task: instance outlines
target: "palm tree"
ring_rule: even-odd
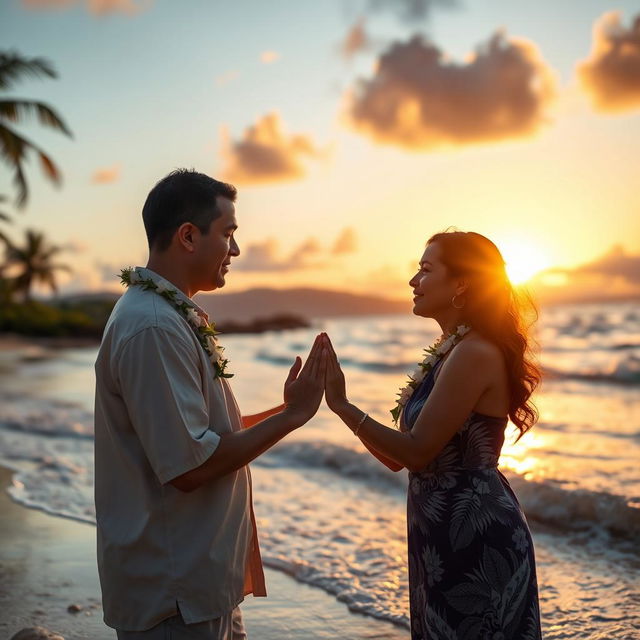
[[[27,201],[28,191],[24,167],[24,162],[29,151],[34,151],[38,156],[44,175],[55,184],[59,184],[61,180],[61,172],[50,157],[38,146],[14,130],[10,124],[19,124],[31,116],[36,116],[41,124],[57,130],[71,137],[71,132],[58,114],[50,107],[42,102],[14,98],[12,99],[0,99],[0,155],[13,172],[13,181],[18,191],[16,202],[17,207],[23,207]],[[42,58],[27,59],[14,52],[0,52],[0,91],[7,91],[20,77],[58,77],[50,62]]]
[[[42,232],[27,229],[25,233],[25,244],[21,247],[9,242],[6,250],[7,258],[7,265],[12,271],[17,269],[17,273],[12,280],[12,291],[23,293],[25,302],[31,301],[31,286],[37,282],[48,285],[52,291],[57,292],[56,271],[72,271],[67,265],[52,262],[54,258],[63,251],[63,247],[49,244]]]

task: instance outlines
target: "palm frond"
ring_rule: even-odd
[[[72,133],[62,119],[52,108],[45,104],[37,101],[12,99],[10,100],[0,100],[0,117],[16,123],[29,119],[33,116],[37,117],[40,124],[58,130],[72,138]]]
[[[52,159],[36,145],[5,125],[0,124],[0,156],[14,171],[14,177],[13,181],[18,191],[16,205],[21,208],[26,202],[28,194],[27,184],[23,168],[23,163],[29,150],[35,151],[38,155],[45,175],[55,184],[60,184],[61,174]]]
[[[33,77],[37,78],[44,77],[56,78],[57,74],[52,64],[44,58],[26,58],[14,51],[0,53],[0,90],[6,90],[22,77]]]

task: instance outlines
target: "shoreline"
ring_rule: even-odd
[[[91,337],[51,336],[30,336],[12,333],[0,333],[0,352],[20,351],[26,349],[31,349],[54,350],[61,349],[98,347],[100,344],[100,339]]]
[[[28,508],[13,501],[7,492],[14,471],[0,465],[0,603],[0,637],[8,639],[25,627],[41,626],[62,635],[65,640],[115,640],[115,631],[103,623],[95,553],[95,526],[75,520],[54,516],[40,510]],[[296,581],[284,573],[265,567],[269,598],[247,597],[242,605],[243,615],[249,638],[257,640],[325,640],[341,638],[392,640],[408,640],[409,632],[390,623],[350,612],[346,606],[324,591]]]

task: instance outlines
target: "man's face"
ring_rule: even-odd
[[[197,290],[204,291],[212,291],[225,285],[225,276],[228,271],[231,258],[239,255],[240,251],[234,237],[237,226],[234,204],[228,199],[218,195],[216,203],[221,215],[212,222],[207,235],[199,234],[194,260],[194,278],[197,282]]]

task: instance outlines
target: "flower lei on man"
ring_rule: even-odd
[[[397,427],[402,411],[413,394],[415,390],[442,357],[447,353],[470,331],[470,327],[466,325],[459,325],[454,332],[447,336],[443,335],[432,345],[424,350],[425,357],[418,367],[409,377],[406,386],[400,389],[395,407],[390,411],[392,415],[394,423]]]
[[[215,371],[214,378],[231,378],[234,374],[227,373],[225,370],[229,362],[223,355],[224,348],[218,344],[216,337],[221,332],[215,331],[215,323],[210,324],[196,312],[196,310],[185,302],[177,298],[177,289],[167,287],[160,283],[156,283],[150,278],[144,278],[132,267],[121,270],[120,278],[123,285],[128,286],[139,286],[145,290],[151,290],[165,299],[185,318],[193,330],[200,344],[209,357]]]

